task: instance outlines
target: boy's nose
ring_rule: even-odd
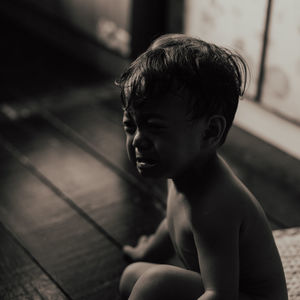
[[[132,143],[133,147],[139,149],[144,150],[148,149],[151,145],[151,143],[149,139],[138,130],[137,130]]]

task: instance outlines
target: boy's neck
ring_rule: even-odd
[[[220,160],[216,152],[209,154],[206,158],[200,157],[197,161],[193,161],[193,163],[179,174],[172,179],[177,192],[184,194],[188,196],[196,190],[205,189],[207,185],[212,183],[211,181],[216,179],[214,175],[220,166]],[[211,177],[214,176],[214,178]]]

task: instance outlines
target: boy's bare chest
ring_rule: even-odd
[[[200,272],[199,267],[197,251],[195,245],[192,231],[189,217],[187,211],[186,207],[180,199],[176,198],[169,198],[168,201],[167,217],[168,227],[169,233],[174,247],[177,254],[187,268],[194,271]]]

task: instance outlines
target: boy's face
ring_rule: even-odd
[[[200,157],[204,149],[202,136],[206,126],[206,122],[202,120],[192,122],[187,120],[186,105],[177,96],[171,95],[167,95],[153,101],[150,100],[145,102],[136,109],[131,108],[124,112],[123,120],[124,128],[126,135],[126,145],[129,158],[136,166],[139,173],[144,176],[151,177],[157,177],[174,178],[187,168],[191,163]]]

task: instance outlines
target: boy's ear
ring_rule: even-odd
[[[211,146],[215,146],[219,145],[221,141],[225,131],[226,125],[226,120],[224,116],[220,115],[214,115],[208,119],[207,126],[207,127],[204,133],[204,140]]]

